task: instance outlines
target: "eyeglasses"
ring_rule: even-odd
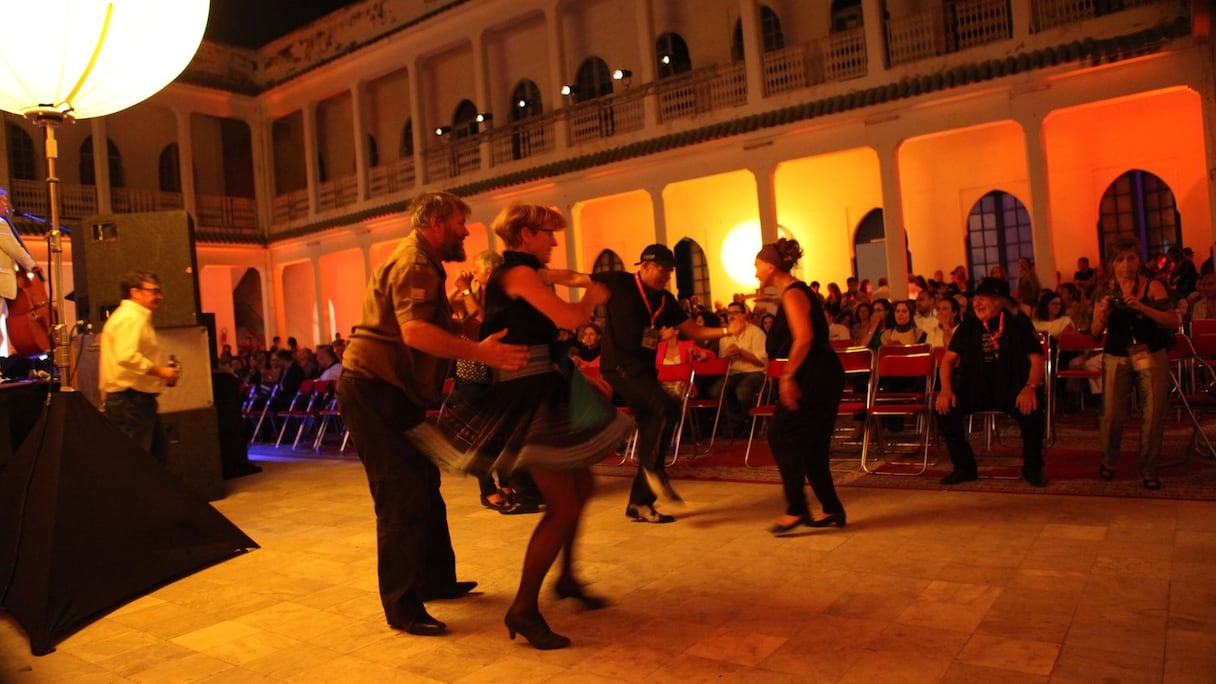
[[[150,292],[154,294],[163,294],[162,288],[158,287],[148,288],[150,287],[142,287],[136,288],[143,291]]]

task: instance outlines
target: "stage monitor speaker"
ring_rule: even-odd
[[[166,469],[179,477],[186,486],[207,500],[212,501],[223,498],[225,493],[222,480],[222,464],[218,421],[214,406],[195,410],[159,414],[168,445]]]
[[[200,303],[193,221],[185,210],[96,216],[86,218],[72,234],[72,254],[76,305],[79,318],[92,324],[97,330],[121,300],[119,281],[126,272],[136,270],[150,271],[158,274],[165,297],[152,319],[158,328],[195,325]]]
[[[182,369],[182,376],[175,387],[165,389],[158,397],[159,410],[161,414],[194,410],[213,406],[211,345],[206,327],[193,325],[179,328],[157,328],[156,332],[160,355],[159,363],[166,363],[170,355],[177,357]],[[96,334],[80,335],[73,343],[74,371],[71,384],[96,406],[100,405],[98,384],[99,376],[98,370],[100,345]]]

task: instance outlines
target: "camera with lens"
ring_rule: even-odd
[[[1118,308],[1122,309],[1127,307],[1127,303],[1121,293],[1117,293],[1109,296],[1108,299],[1109,305],[1113,308]]]

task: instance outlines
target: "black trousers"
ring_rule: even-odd
[[[612,387],[615,393],[623,399],[635,418],[638,429],[637,456],[639,463],[661,473],[665,468],[665,453],[680,420],[681,403],[662,388],[656,376],[631,376],[616,370],[603,370],[602,376]],[[652,505],[657,498],[648,485],[640,467],[634,479],[630,494],[629,504],[639,506]]]
[[[801,387],[802,395],[797,411],[790,411],[779,404],[770,422],[768,434],[769,445],[781,475],[788,515],[802,516],[809,513],[804,485],[807,481],[826,514],[840,513],[844,511],[835,489],[830,468],[829,452],[844,382],[843,375],[824,374],[818,377],[814,385],[807,383]]]
[[[1043,398],[1040,393],[1037,409],[1029,414],[1023,414],[1017,408],[1014,400],[987,406],[974,405],[961,398],[948,414],[938,416],[939,427],[955,471],[973,474],[978,471],[974,452],[967,440],[965,418],[978,411],[1001,411],[1012,417],[1019,425],[1022,441],[1023,473],[1040,473],[1043,468],[1043,442],[1045,431],[1045,416],[1043,406]]]
[[[423,456],[406,437],[406,431],[425,420],[425,409],[410,402],[401,390],[385,382],[352,378],[344,374],[338,382],[337,395],[341,415],[352,437],[368,478],[377,520],[379,592],[389,625],[405,624],[415,618],[421,594],[444,589],[456,581],[455,562],[446,516],[446,505],[440,493],[440,476],[438,468]]]
[[[128,436],[163,466],[167,463],[168,444],[158,414],[157,395],[129,389],[106,394],[104,415],[122,432]]]

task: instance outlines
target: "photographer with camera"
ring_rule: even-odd
[[[1164,418],[1168,403],[1169,384],[1167,348],[1181,322],[1164,284],[1141,274],[1141,244],[1136,238],[1116,238],[1109,247],[1110,271],[1114,277],[1105,290],[1096,293],[1091,332],[1096,337],[1106,332],[1103,373],[1104,405],[1100,423],[1102,458],[1099,468],[1100,477],[1109,481],[1114,477],[1132,380],[1137,381],[1142,417],[1139,445],[1139,470],[1144,488],[1154,490],[1162,488],[1158,473]]]

